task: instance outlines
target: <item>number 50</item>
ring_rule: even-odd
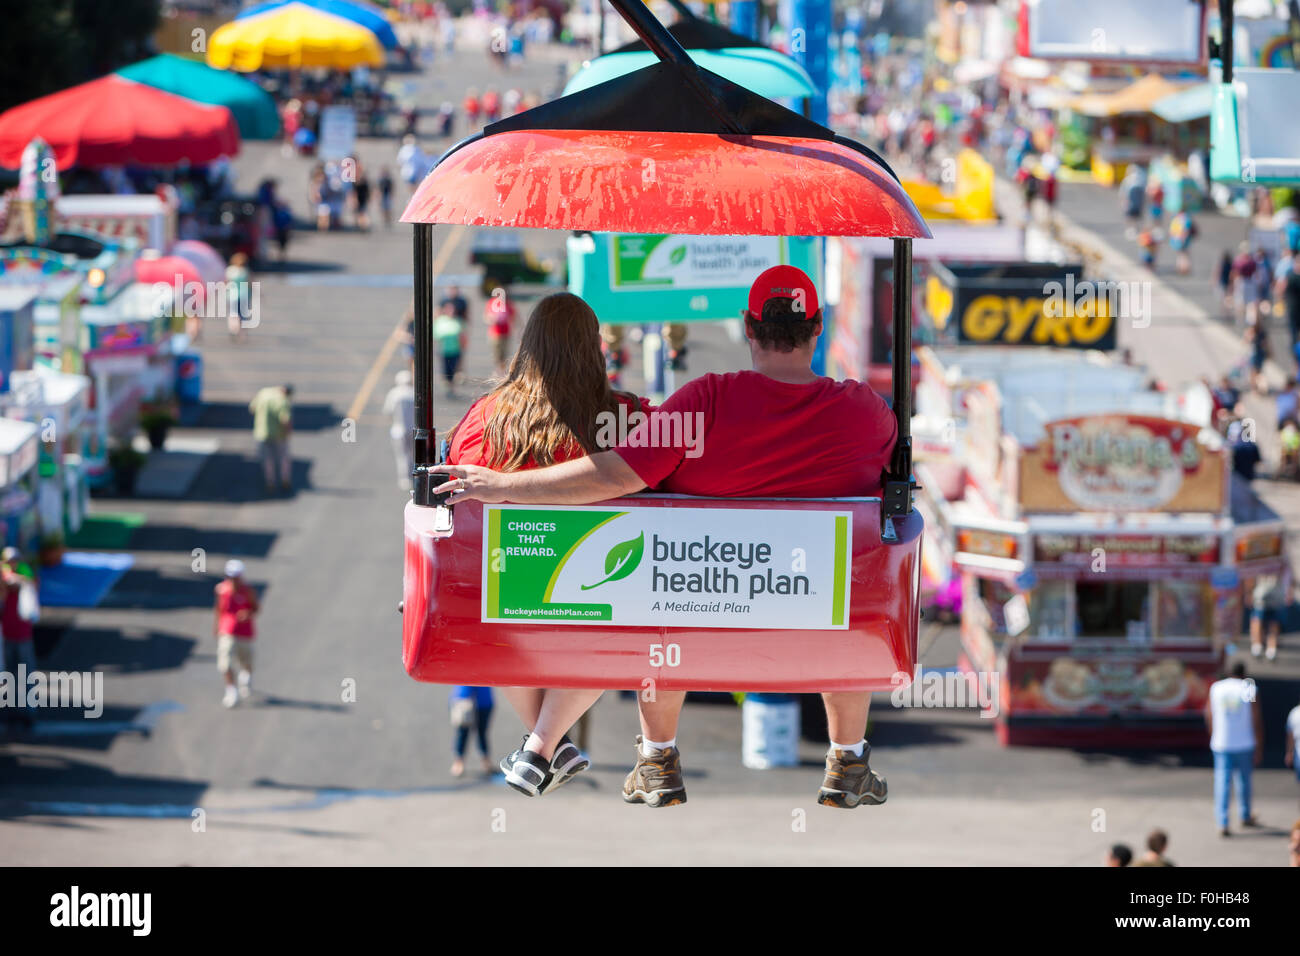
[[[680,665],[681,654],[679,644],[671,643],[666,645],[658,644],[651,644],[649,652],[649,661],[651,666],[658,667],[676,667]]]

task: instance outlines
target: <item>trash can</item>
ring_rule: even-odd
[[[201,353],[195,352],[187,352],[176,356],[174,393],[178,402],[184,405],[197,405],[201,403],[203,362]]]
[[[785,694],[747,694],[742,704],[742,763],[751,770],[798,765],[798,745],[800,737],[800,706],[796,696]]]

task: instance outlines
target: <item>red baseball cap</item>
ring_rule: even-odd
[[[819,310],[819,301],[814,283],[801,269],[788,265],[776,265],[762,272],[753,283],[749,294],[748,315],[761,322],[763,305],[771,299],[783,298],[802,302],[802,311],[805,318],[812,318]]]

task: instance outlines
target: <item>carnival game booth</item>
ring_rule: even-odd
[[[434,228],[443,224],[662,235],[777,236],[874,235],[892,238],[900,281],[894,323],[900,354],[909,355],[911,242],[930,233],[887,165],[868,149],[701,68],[638,0],[610,0],[660,62],[488,126],[444,155],[416,191],[402,219],[414,224],[415,318],[415,409],[412,501],[406,506],[402,660],[416,680],[475,685],[796,692],[893,689],[917,662],[917,582],[921,521],[912,508],[909,367],[895,368],[895,409],[900,437],[879,497],[823,500],[721,499],[647,493],[587,507],[446,504],[433,427]],[[700,568],[688,575],[661,546],[666,540],[699,541],[704,533],[731,543],[708,570],[717,596],[704,600]],[[785,568],[746,572],[745,597],[732,594],[738,548],[749,554],[805,555],[818,584],[789,580]]]
[[[160,308],[152,286],[132,282],[123,292],[104,305],[84,306],[82,312],[86,347],[84,353],[86,372],[93,384],[84,463],[91,487],[98,487],[109,479],[107,453],[112,439],[129,439],[137,429],[140,402],[155,396],[171,396],[176,382],[176,357],[189,346],[186,336],[172,333],[172,310]]]
[[[1023,371],[1001,367],[994,356],[937,350],[924,362],[917,406],[929,420],[944,413],[943,386],[926,388],[931,371],[971,365],[960,375],[946,414],[964,421],[959,448],[947,470],[918,462],[918,478],[928,491],[921,508],[940,514],[962,582],[962,643],[966,667],[1000,677],[1002,691],[995,726],[1003,744],[1178,748],[1205,746],[1206,734],[1202,713],[1209,685],[1218,675],[1226,645],[1238,635],[1247,579],[1283,571],[1284,525],[1248,488],[1230,479],[1230,460],[1217,433],[1208,428],[1210,403],[1198,385],[1181,394],[1144,391],[1137,377],[1131,390],[1123,389],[1126,366],[1107,365],[1099,356],[1027,356]]]

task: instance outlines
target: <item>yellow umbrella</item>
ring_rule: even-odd
[[[350,21],[298,3],[290,3],[260,14],[233,21],[217,29],[211,37],[207,56],[209,65],[217,68],[248,72],[260,69],[288,69],[311,68],[349,69],[360,65],[383,66],[385,59],[382,46],[372,32]]]

